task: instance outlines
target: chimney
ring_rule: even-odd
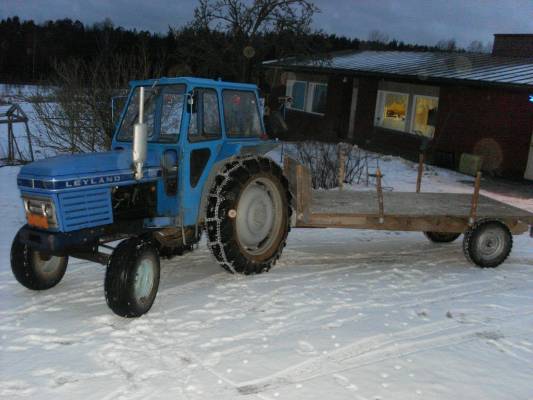
[[[533,58],[533,34],[494,34],[494,42],[492,52],[492,56],[517,57],[522,57]]]

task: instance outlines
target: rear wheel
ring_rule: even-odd
[[[127,317],[138,317],[149,311],[153,304],[158,290],[160,271],[160,262],[157,250],[151,241],[138,238],[131,238],[120,243],[115,249],[108,262],[105,279],[105,292],[106,302],[113,312],[120,316]]]
[[[290,213],[290,197],[287,181],[278,165],[266,158],[245,158],[229,163],[217,177],[209,196],[206,217],[208,245],[218,262],[228,271],[246,274],[253,274],[268,271],[281,255],[289,231]]]
[[[62,279],[65,273],[68,263],[68,256],[63,257],[50,255],[33,249],[29,246],[21,242],[19,235],[17,234],[12,244],[11,251],[11,267],[14,275],[18,282],[27,288],[33,290],[44,290],[49,289],[57,285]]]
[[[465,233],[463,244],[463,248],[466,258],[473,263],[483,268],[495,268],[505,261],[511,251],[513,242],[512,235],[508,227],[502,222],[495,220],[482,220],[477,222],[470,228]]]
[[[425,236],[431,241],[435,243],[447,243],[455,241],[461,234],[459,233],[437,232],[424,232]]]

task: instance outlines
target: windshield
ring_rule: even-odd
[[[178,138],[180,129],[185,97],[185,85],[166,85],[164,86],[145,87],[144,116],[144,121],[147,126],[148,141],[153,142],[176,142]],[[132,94],[117,135],[117,141],[132,141],[133,127],[138,120],[139,106],[140,87],[136,87]]]

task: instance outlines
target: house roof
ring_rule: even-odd
[[[533,89],[533,58],[503,57],[497,57],[489,54],[421,52],[383,51],[353,51],[333,54],[325,57],[289,58],[264,62],[263,66],[267,68],[280,67],[284,69],[314,72],[335,72],[386,77],[397,77],[427,81],[460,81],[467,84],[488,84]]]

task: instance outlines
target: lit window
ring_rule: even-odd
[[[376,117],[376,125],[388,129],[402,131],[406,131],[406,119],[409,100],[409,94],[392,92],[378,91],[378,99]]]
[[[414,107],[413,120],[411,132],[415,134],[431,138],[434,136],[438,103],[438,98],[422,96],[415,96]]]

